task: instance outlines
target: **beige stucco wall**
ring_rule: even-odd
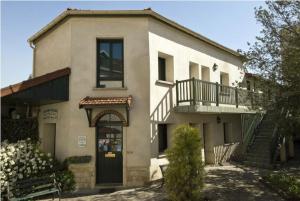
[[[78,105],[80,100],[87,96],[97,96],[104,97],[133,95],[133,103],[130,112],[130,127],[124,127],[123,138],[123,180],[125,185],[139,185],[148,180],[149,175],[150,155],[150,141],[149,108],[149,92],[145,89],[149,88],[149,73],[148,51],[147,18],[85,18],[75,17],[70,19],[65,23],[69,26],[61,26],[38,42],[36,53],[36,74],[38,75],[53,71],[59,68],[71,66],[70,87],[70,100],[65,103],[54,104],[41,107],[41,111],[47,108],[56,108],[59,112],[57,123],[57,147],[56,151],[57,155],[61,160],[68,156],[81,155],[92,155],[92,163],[95,163],[95,128],[88,127],[88,121],[84,109],[79,109]],[[125,88],[109,90],[105,89],[96,89],[96,38],[120,38],[124,40],[124,82]],[[87,136],[87,147],[79,148],[77,144],[78,136]],[[40,131],[42,131],[44,120],[40,114]],[[98,109],[93,111],[93,117],[102,110]],[[126,118],[125,109],[118,109]],[[65,37],[68,32],[70,37]],[[127,175],[134,175],[131,177],[127,177]],[[138,171],[139,175],[134,174]],[[48,47],[47,51],[44,47]]]
[[[70,21],[65,21],[60,24],[58,28],[52,30],[45,34],[42,38],[35,42],[35,51],[34,62],[33,77],[39,76],[59,69],[71,66],[71,26]]]
[[[199,66],[198,73],[198,77],[202,80],[201,69],[203,66],[210,70],[209,76],[202,79],[213,82],[220,82],[220,72],[229,73],[229,86],[237,86],[235,81],[240,82],[243,78],[242,61],[238,58],[198,40],[190,36],[153,19],[149,19],[149,42],[150,76],[150,107],[151,129],[151,158],[150,179],[156,179],[162,176],[157,165],[167,163],[166,159],[158,155],[157,123],[168,123],[168,137],[172,138],[172,131],[177,125],[185,123],[192,123],[198,126],[202,136],[203,123],[208,123],[210,128],[210,138],[211,140],[207,146],[210,147],[210,154],[206,154],[207,157],[206,162],[217,164],[222,159],[227,160],[229,156],[223,156],[227,149],[224,149],[223,127],[223,122],[229,122],[231,126],[232,142],[239,142],[241,139],[240,114],[230,115],[221,115],[222,123],[218,124],[216,121],[217,115],[194,114],[190,113],[184,114],[174,113],[173,109],[176,103],[176,94],[175,87],[169,84],[157,82],[158,78],[158,56],[163,55],[168,55],[165,59],[172,58],[173,68],[173,82],[190,78],[190,66],[191,62],[195,66]],[[215,62],[219,66],[216,71],[211,70]],[[167,144],[171,146],[171,140],[169,139]],[[220,105],[221,106],[234,107],[236,106]]]

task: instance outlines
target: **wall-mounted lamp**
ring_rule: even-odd
[[[212,68],[214,72],[215,71],[216,71],[218,67],[218,66],[215,62]]]
[[[220,116],[217,116],[217,122],[218,124],[221,123],[221,119]]]

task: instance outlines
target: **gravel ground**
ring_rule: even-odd
[[[204,195],[208,200],[215,201],[284,201],[276,193],[272,192],[258,180],[260,171],[256,169],[241,166],[227,165],[226,166],[212,167],[205,167],[207,173],[205,181]],[[145,200],[161,201],[166,200],[166,196],[162,188],[161,189],[157,183],[148,187],[124,190],[117,191],[113,193],[78,197],[74,198],[65,198],[60,200],[81,201],[120,201],[132,201]]]

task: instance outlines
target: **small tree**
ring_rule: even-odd
[[[172,147],[167,150],[167,157],[169,161],[168,167],[166,171],[165,182],[165,187],[170,199],[173,201],[192,201],[201,199],[201,192],[203,185],[203,180],[204,172],[202,159],[201,152],[201,140],[198,129],[186,125],[181,126],[177,127],[174,133],[173,143]]]

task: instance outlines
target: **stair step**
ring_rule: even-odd
[[[263,168],[270,169],[274,167],[270,164],[264,163],[260,163],[249,161],[244,161],[245,166],[246,165],[258,167]]]
[[[263,161],[270,162],[270,155],[258,156],[260,155],[254,155],[250,156],[252,155],[247,155],[246,158],[247,160],[258,161]]]

